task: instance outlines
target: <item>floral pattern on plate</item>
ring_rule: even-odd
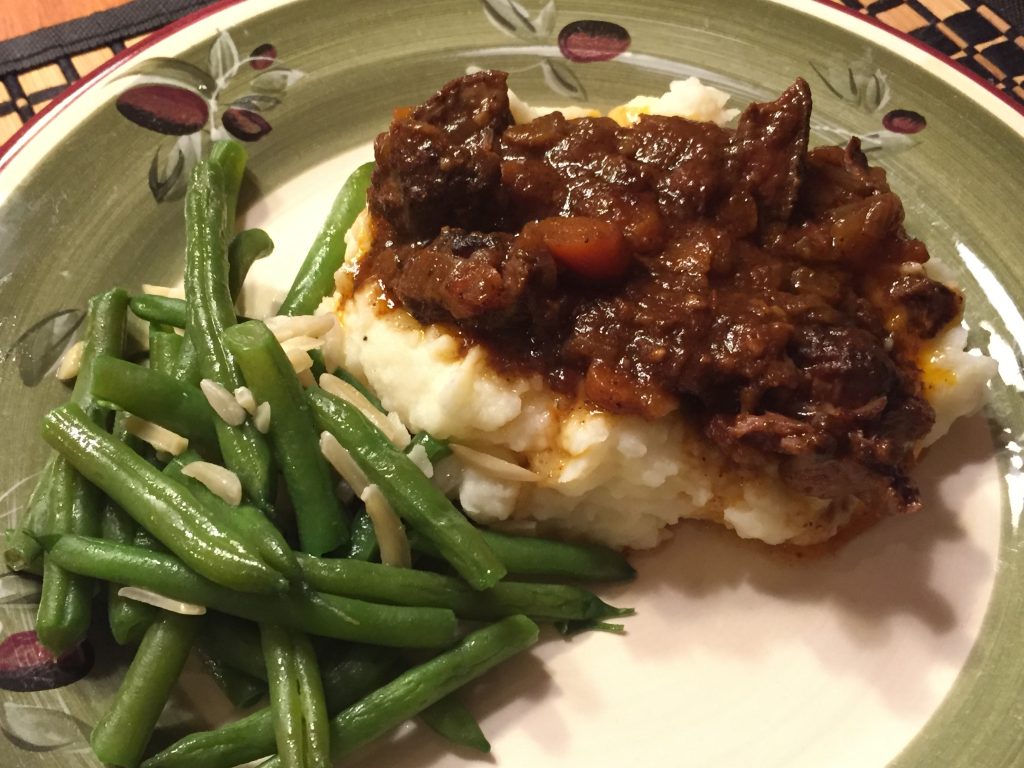
[[[582,64],[611,60],[628,50],[631,40],[628,30],[619,25],[608,21],[581,19],[566,24],[558,33],[556,38],[559,52],[566,60]],[[504,34],[523,42],[535,45],[549,42],[554,34],[556,9],[555,0],[548,0],[532,18],[524,6],[514,0],[481,0],[485,16],[494,27]],[[539,67],[547,86],[555,93],[574,100],[585,100],[587,96],[585,87],[573,69],[564,60],[551,56],[541,56],[538,63],[528,68]]]
[[[127,75],[134,80],[117,98],[116,107],[123,116],[142,127],[169,137],[155,152],[150,166],[148,182],[154,199],[159,202],[177,199],[183,195],[189,174],[212,141],[230,136],[245,142],[258,141],[273,130],[265,114],[281,104],[288,90],[304,73],[281,64],[274,44],[260,44],[247,56],[242,57],[229,31],[221,31],[210,47],[207,70],[179,59],[151,58]]]
[[[873,64],[869,56],[855,61],[825,65],[811,60],[809,65],[830,95],[852,106],[872,120],[871,124],[865,124],[866,131],[859,134],[864,152],[875,152],[884,149],[889,153],[908,149],[916,145],[918,140],[911,137],[924,130],[927,125],[925,117],[916,111],[901,108],[889,109],[879,116],[892,102],[892,93],[888,74]],[[831,134],[829,129],[816,126],[818,130]]]

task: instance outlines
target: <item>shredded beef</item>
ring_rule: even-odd
[[[902,201],[889,189],[884,171],[869,165],[859,143],[807,150],[812,95],[800,79],[774,102],[748,106],[734,130],[673,117],[645,116],[628,129],[607,118],[567,119],[557,112],[518,126],[511,120],[504,72],[482,72],[453,81],[422,105],[399,115],[375,143],[377,165],[368,199],[376,230],[375,242],[358,269],[357,282],[377,280],[388,295],[424,323],[444,323],[489,348],[495,365],[542,372],[558,390],[579,394],[597,408],[655,418],[681,408],[737,465],[777,465],[781,476],[799,491],[830,500],[856,498],[879,509],[912,510],[919,505],[917,490],[907,477],[916,444],[935,422],[916,363],[922,347],[960,315],[961,296],[922,273],[927,249],[904,232]],[[552,232],[604,232],[610,227],[627,261],[619,279],[588,277],[553,249]]]

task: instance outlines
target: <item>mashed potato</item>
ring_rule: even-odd
[[[501,375],[490,366],[484,348],[465,344],[437,327],[424,327],[401,308],[382,312],[372,284],[353,292],[353,268],[372,241],[371,223],[365,211],[349,232],[347,263],[338,274],[338,292],[331,307],[342,321],[335,353],[350,372],[368,384],[411,431],[424,431],[531,469],[536,481],[510,480],[450,457],[434,468],[434,479],[479,524],[530,527],[618,547],[649,548],[665,538],[673,524],[686,517],[722,523],[742,537],[759,539],[769,544],[813,544],[830,538],[857,510],[798,493],[783,482],[773,470],[744,471],[728,463],[715,445],[676,412],[656,421],[596,411],[551,390],[540,376]],[[935,427],[924,443],[932,443],[958,418],[981,406],[994,361],[964,352],[965,331],[954,327],[939,338],[922,361],[928,397],[937,412]],[[692,79],[673,83],[670,92],[658,99],[641,97],[613,110],[611,115],[624,124],[635,121],[639,114],[656,112],[718,122],[730,120],[736,111],[725,109],[726,95]],[[516,98],[512,107],[517,120],[528,120],[549,110],[531,108]]]

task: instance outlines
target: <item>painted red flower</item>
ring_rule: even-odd
[[[116,104],[118,111],[124,116],[144,128],[167,135],[187,135],[198,131],[205,125],[209,115],[209,105],[202,96],[185,88],[162,84],[139,85],[127,90],[118,97]]]
[[[91,647],[86,641],[59,656],[55,656],[40,643],[34,631],[25,631],[10,635],[0,645],[0,689],[22,692],[47,690],[68,685],[84,677],[93,665],[94,655]]]
[[[561,29],[558,36],[558,45],[563,56],[571,61],[585,63],[611,60],[624,52],[629,48],[631,41],[630,35],[624,27],[611,22],[596,20],[577,20],[568,24]]]

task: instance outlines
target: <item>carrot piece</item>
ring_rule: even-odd
[[[628,269],[630,262],[621,231],[617,225],[600,219],[576,216],[572,217],[554,217],[541,220],[535,225],[540,228],[544,242],[554,258],[564,266],[585,277],[600,281],[611,281],[622,277]]]

